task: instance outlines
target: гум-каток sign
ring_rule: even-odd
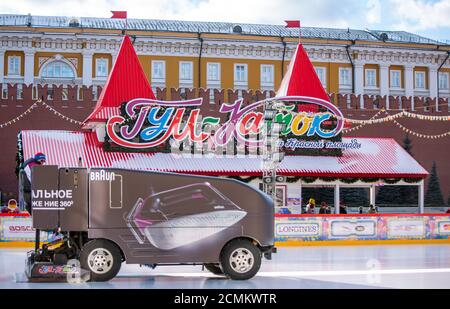
[[[162,144],[171,138],[179,142],[187,138],[193,142],[202,142],[211,137],[217,146],[225,145],[234,139],[250,147],[257,147],[262,145],[263,141],[248,137],[255,137],[264,130],[264,114],[255,110],[265,103],[262,101],[243,106],[243,99],[237,100],[232,104],[222,104],[218,112],[228,114],[227,121],[221,125],[219,117],[201,117],[199,107],[202,103],[202,98],[184,101],[163,101],[148,99],[135,99],[128,102],[125,107],[125,115],[112,116],[107,123],[107,133],[112,142],[122,147],[139,149],[154,147]],[[290,112],[296,107],[293,105],[284,107],[287,113],[279,112],[275,117],[275,121],[286,123],[286,128],[281,134],[292,134],[299,137],[316,135],[325,139],[331,138],[340,133],[343,127],[342,114],[332,103],[320,99],[307,97],[285,97],[278,100],[299,101],[306,103],[319,105],[325,107],[329,112],[309,115],[304,112],[298,113]],[[337,118],[335,128],[331,130],[326,130],[322,128],[323,123],[330,120],[334,114]],[[208,125],[214,127],[215,135],[211,136],[211,130],[207,131]],[[141,138],[139,142],[132,141],[137,135]],[[126,123],[130,118],[135,122],[131,125]],[[187,119],[185,124],[181,123],[183,119]],[[144,125],[146,121],[150,124]]]

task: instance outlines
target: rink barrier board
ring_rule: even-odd
[[[369,214],[347,215],[284,215],[276,214],[275,219],[275,241],[278,246],[331,245],[383,244],[392,243],[411,243],[415,240],[419,243],[442,243],[450,240],[450,214]],[[31,217],[24,215],[0,215],[0,247],[29,246],[34,245],[35,231],[32,227]],[[49,233],[41,232],[41,241],[46,242]]]
[[[34,244],[35,236],[36,234],[35,230],[32,226],[32,221],[31,217],[27,214],[12,215],[10,214],[2,214],[0,217],[0,245],[4,244],[4,243],[12,245],[17,242],[18,243],[29,243]],[[49,233],[41,231],[40,236],[41,241],[45,242],[48,238]]]
[[[278,243],[288,242],[293,243],[314,242],[335,241],[387,241],[398,240],[402,241],[421,240],[446,240],[450,239],[450,214],[385,214],[317,215],[312,214],[306,215],[287,215],[275,214],[275,241]]]
[[[381,245],[400,245],[409,244],[407,245],[416,244],[450,244],[450,239],[399,239],[395,240],[344,240],[322,241],[291,241],[275,242],[275,247],[288,247],[311,246],[348,246]]]

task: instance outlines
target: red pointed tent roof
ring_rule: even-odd
[[[286,73],[276,94],[277,97],[292,96],[303,96],[319,98],[329,102],[330,100],[318,77],[314,68],[301,43],[298,45]]]
[[[137,98],[146,98],[155,99],[155,97],[148,80],[142,68],[129,37],[125,36],[122,41],[118,55],[104,87],[101,93],[93,112],[87,118],[84,122],[84,126],[89,122],[98,122],[105,121],[110,117],[118,114],[118,109],[122,103]]]

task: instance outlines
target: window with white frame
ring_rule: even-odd
[[[365,69],[365,86],[368,87],[376,87],[377,85],[376,80],[377,82],[377,73],[376,69]]]
[[[8,75],[13,76],[21,75],[20,74],[20,70],[21,62],[20,64],[21,58],[18,56],[9,56],[8,59]]]
[[[45,78],[75,78],[75,73],[71,66],[68,64],[62,61],[54,61],[49,63],[44,67],[42,71],[41,76]]]
[[[425,72],[415,72],[415,88],[418,89],[425,89]]]
[[[179,63],[179,82],[181,88],[183,86],[188,87],[192,87],[193,83],[193,62],[183,61]]]
[[[390,88],[401,88],[401,71],[399,70],[391,70],[390,73]]]
[[[235,88],[238,88],[247,87],[248,79],[248,68],[247,64],[235,64],[234,67],[234,82]]]
[[[449,90],[449,73],[447,72],[439,72],[439,89],[445,90]]]
[[[48,85],[47,92],[47,100],[53,100],[54,98],[54,92],[53,85]]]
[[[165,61],[161,60],[153,60],[151,63],[151,74],[152,86],[157,87],[165,87],[165,78],[166,74],[165,69]]]
[[[212,84],[220,83],[221,78],[220,77],[220,63],[207,63],[207,83],[214,83]]]
[[[7,83],[3,83],[2,86],[2,99],[8,99],[8,85]]]
[[[352,82],[352,75],[351,68],[339,68],[339,85],[342,87],[350,87]]]
[[[318,77],[323,87],[326,88],[326,68],[324,67],[315,67],[315,70]]]
[[[104,58],[97,58],[96,61],[96,77],[107,77],[108,75],[108,59]]]
[[[17,84],[17,99],[23,99],[23,85],[21,84]]]
[[[210,97],[210,104],[214,104],[215,95],[214,94],[214,89],[218,89],[221,88],[221,68],[220,63],[207,63],[207,86],[210,90],[209,99]]]
[[[66,101],[66,99],[67,101],[69,96],[68,93],[68,89],[67,85],[63,85],[62,90],[62,100]],[[93,89],[98,88],[95,86],[93,86]]]
[[[261,70],[261,74],[260,78],[261,82],[261,89],[266,90],[272,90],[274,87],[274,65],[272,65],[262,64],[260,70]]]
[[[38,98],[38,87],[35,83],[35,85],[33,85],[32,90],[32,98],[33,100],[37,100]]]

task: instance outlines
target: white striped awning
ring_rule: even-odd
[[[166,153],[138,153],[111,151],[105,151],[99,142],[94,132],[64,131],[44,131],[24,130],[22,134],[23,153],[25,160],[38,152],[44,152],[47,157],[47,164],[63,167],[78,167],[80,158],[82,167],[109,167],[140,170],[147,170],[186,173],[208,175],[221,175],[258,176],[262,174],[262,158],[258,156],[199,155]],[[392,138],[356,138],[361,145],[360,149],[345,149],[341,157],[323,156],[286,156],[277,172],[284,175],[295,176],[347,177],[424,178],[429,173]],[[350,142],[352,138],[343,138],[342,142]]]

